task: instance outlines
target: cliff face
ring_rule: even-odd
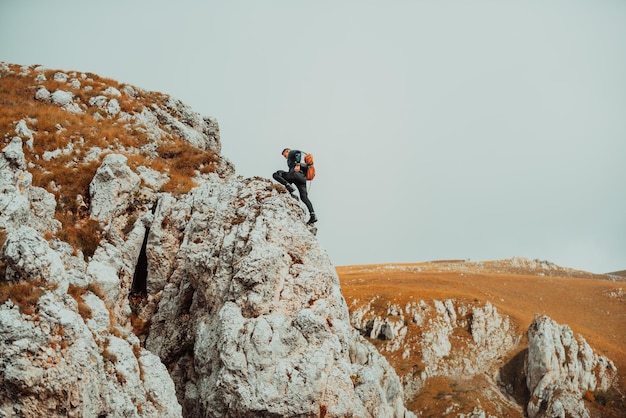
[[[123,325],[129,321],[122,308],[127,307],[123,268],[132,263],[133,251],[139,248],[130,240],[116,248],[113,244],[103,241],[97,255],[88,263],[68,244],[59,240],[49,241],[44,238],[52,228],[59,226],[54,219],[40,216],[28,206],[34,196],[44,195],[49,200],[55,201],[45,190],[38,190],[30,184],[30,173],[25,170],[19,137],[5,147],[0,158],[0,176],[4,193],[5,209],[0,216],[3,228],[0,322],[0,373],[2,389],[0,396],[0,413],[4,416],[59,416],[181,416],[181,408],[174,394],[174,384],[165,367],[157,356],[142,347],[139,338]],[[98,268],[102,253],[108,251],[115,255],[108,265]]]
[[[380,340],[380,349],[400,371],[406,398],[412,400],[411,407],[423,414],[440,414],[445,416],[464,413],[481,414],[488,416],[523,416],[524,407],[516,403],[508,392],[500,372],[504,359],[517,348],[521,338],[509,318],[498,313],[497,309],[488,302],[484,304],[463,302],[454,299],[410,302],[403,306],[383,301],[378,297],[368,303],[352,300],[351,319],[354,327],[370,338]],[[429,405],[428,394],[436,390],[437,403],[446,407],[434,410]],[[443,393],[456,393],[456,397],[444,398]],[[523,374],[523,370],[517,369],[515,374]],[[386,309],[380,312],[379,308],[386,305]]]
[[[387,361],[352,328],[334,267],[315,239],[315,230],[305,226],[303,209],[279,186],[264,178],[235,179],[233,166],[220,155],[219,134],[215,120],[201,117],[176,100],[90,75],[2,65],[3,114],[7,116],[0,166],[0,237],[2,245],[0,271],[0,413],[4,416],[233,416],[368,416],[411,417],[404,407],[402,385]]]
[[[187,416],[203,416],[208,413],[221,416],[343,416],[353,413],[359,416],[404,416],[400,381],[379,354],[350,327],[347,308],[341,294],[336,274],[327,256],[303,222],[302,209],[266,179],[250,179],[203,185],[177,201],[164,199],[158,203],[147,242],[148,266],[148,287],[155,309],[146,343],[147,348],[160,356],[171,371]],[[173,255],[168,272],[150,268],[169,254]]]

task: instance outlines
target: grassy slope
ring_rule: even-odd
[[[626,289],[626,282],[608,280],[608,276],[598,275],[566,269],[545,270],[513,268],[502,262],[468,263],[452,261],[445,262],[393,265],[370,265],[337,267],[344,296],[350,308],[353,300],[367,301],[378,295],[387,301],[403,306],[410,301],[451,299],[483,302],[488,300],[503,314],[509,315],[518,328],[518,333],[524,334],[536,314],[546,314],[559,323],[569,325],[575,333],[582,334],[593,349],[613,360],[621,375],[621,390],[626,389],[624,374],[626,367],[626,298],[623,293]],[[396,370],[407,370],[400,357],[383,351]],[[617,292],[621,297],[609,296],[610,292]]]

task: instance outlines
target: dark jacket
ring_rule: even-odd
[[[305,153],[298,150],[292,150],[288,153],[287,160],[287,164],[290,172],[295,172],[295,166],[299,164],[300,166],[300,173],[306,176],[307,167],[306,163],[302,162],[301,163],[302,157]]]

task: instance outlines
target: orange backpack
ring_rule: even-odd
[[[306,154],[304,158],[304,162],[307,164],[306,179],[310,181],[314,179],[316,173],[315,171],[314,160],[312,154]]]

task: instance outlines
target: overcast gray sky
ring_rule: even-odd
[[[336,265],[452,259],[491,260],[521,256],[599,273],[626,269],[626,0],[485,1],[291,1],[66,1],[0,0],[0,61],[93,73],[147,89],[169,94],[219,121],[224,155],[235,164],[239,175],[268,177],[286,164],[279,152],[286,146],[315,154],[318,175],[309,193],[319,219],[319,239]]]

